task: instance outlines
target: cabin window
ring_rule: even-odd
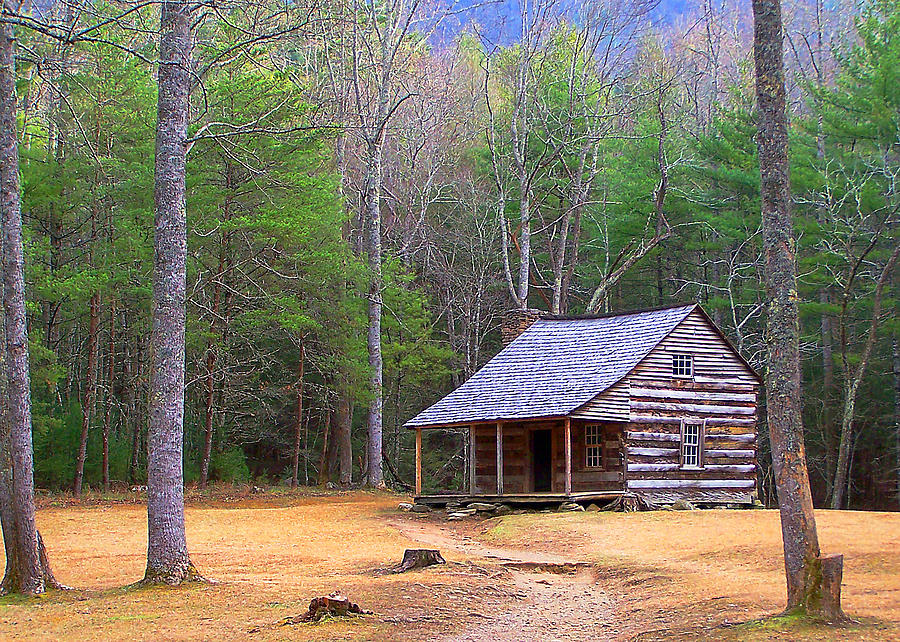
[[[589,425],[585,427],[585,451],[586,461],[585,463],[587,468],[603,468],[603,436],[602,427],[598,425]]]
[[[675,377],[689,378],[693,377],[693,359],[692,355],[686,354],[673,354],[672,359],[672,375]]]
[[[680,459],[682,468],[703,468],[703,450],[702,446],[704,427],[702,423],[688,422],[683,422],[682,426]]]

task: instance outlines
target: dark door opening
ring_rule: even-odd
[[[552,488],[552,431],[548,429],[534,430],[531,434],[532,466],[533,492],[550,492]]]

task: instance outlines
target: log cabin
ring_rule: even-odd
[[[749,504],[756,497],[757,405],[760,378],[698,303],[692,303],[647,310],[582,317],[552,316],[528,309],[508,313],[502,329],[504,348],[458,388],[404,424],[416,432],[416,503],[435,505],[465,500],[516,503],[584,502],[614,499],[627,491],[659,505],[685,499],[698,504]],[[467,493],[422,493],[422,431],[446,428],[465,431]]]

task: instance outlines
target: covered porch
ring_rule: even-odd
[[[566,417],[556,418],[478,423],[465,426],[416,426],[416,467],[415,490],[417,503],[435,505],[457,502],[478,501],[529,504],[550,504],[568,501],[598,501],[614,499],[625,491],[622,461],[624,422],[585,421]],[[422,445],[423,431],[448,428],[465,431],[464,457],[466,477],[465,486],[454,491],[434,491],[423,493]]]

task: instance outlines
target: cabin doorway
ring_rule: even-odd
[[[531,437],[532,467],[533,492],[550,492],[552,484],[552,430],[548,429],[532,430]]]

